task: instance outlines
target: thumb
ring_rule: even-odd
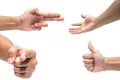
[[[82,18],[86,18],[86,15],[82,14],[81,15]]]
[[[38,12],[38,8],[31,8],[33,9],[29,9],[28,12],[32,14]]]
[[[91,40],[88,44],[88,47],[90,51],[94,53],[94,52],[98,51],[93,47]]]
[[[18,53],[20,48],[19,47],[14,45],[14,46],[11,47],[8,51],[8,63],[12,64],[15,60],[16,57],[20,55]]]
[[[31,58],[36,57],[36,52],[34,50],[28,49],[23,49],[20,53],[20,55],[21,61],[25,61],[27,58]]]

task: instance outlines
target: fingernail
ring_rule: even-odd
[[[11,63],[9,64],[13,63],[13,58],[8,58],[8,63]]]

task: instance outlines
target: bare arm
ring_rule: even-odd
[[[105,11],[99,16],[95,19],[97,23],[98,27],[104,25],[115,21],[120,19],[120,0],[115,0],[106,11]]]
[[[0,36],[0,59],[7,61],[8,57],[8,51],[9,49],[13,44],[9,39],[1,35]]]
[[[106,66],[105,67],[106,70],[116,70],[120,71],[120,57],[107,57],[109,58],[105,58],[105,62]]]
[[[0,30],[14,30],[18,28],[19,25],[20,27],[20,18],[18,17],[14,17],[4,16],[0,16]]]
[[[56,13],[44,13],[46,12],[42,13],[44,12],[39,12],[38,8],[31,8],[33,9],[29,9],[25,11],[22,15],[17,17],[16,15],[16,17],[8,16],[0,16],[0,30],[17,30],[30,31],[37,30],[41,30],[42,27],[46,27],[49,25],[44,21],[62,21],[65,19],[63,18],[62,18],[60,14]]]
[[[0,36],[0,59],[1,59],[7,62],[7,61],[12,64],[14,65],[14,74],[19,77],[24,78],[29,78],[32,76],[32,72],[33,73],[38,62],[37,61],[36,56],[36,52],[34,50],[23,48],[13,45],[13,43],[7,38],[1,35]]]
[[[96,17],[95,17],[88,15],[81,15],[82,18],[84,18],[84,21],[79,23],[75,23],[71,25],[73,26],[81,26],[77,28],[69,28],[69,32],[73,34],[78,34],[88,32],[93,30],[102,26],[110,23],[116,21],[120,19],[120,0],[115,0],[108,8],[108,9],[103,12],[100,16]]]
[[[84,54],[83,56],[83,60],[84,64],[88,71],[94,72],[98,72],[108,70],[120,71],[120,57],[104,57],[97,49],[92,46],[91,41],[88,45],[88,47],[91,52],[90,54]]]

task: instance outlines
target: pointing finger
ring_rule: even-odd
[[[65,19],[60,17],[56,17],[54,18],[44,18],[44,21],[63,21]]]

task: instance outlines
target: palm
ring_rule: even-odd
[[[94,60],[94,67],[93,65],[94,69],[93,67],[93,72],[97,72],[105,70],[104,69],[104,59],[103,54],[102,56],[100,52],[96,50],[97,51],[93,52]]]
[[[86,15],[88,16],[83,16],[82,14],[82,18],[84,18],[84,21],[80,23],[76,23],[71,25],[74,26],[81,26],[77,28],[71,28],[70,27],[69,32],[73,34],[77,34],[87,32],[92,30],[95,29],[95,25],[94,21],[95,17],[91,16]]]
[[[88,19],[88,21],[86,18],[85,22],[81,23],[81,27],[80,27],[82,32],[86,32],[90,31],[94,29],[94,22],[93,24],[92,20]]]

